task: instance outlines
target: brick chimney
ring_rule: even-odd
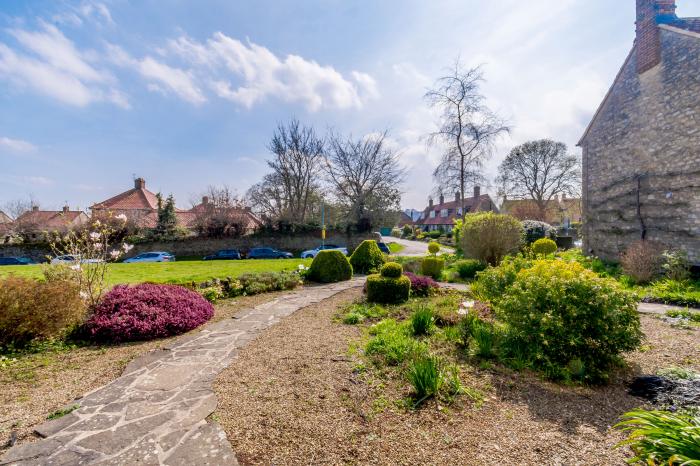
[[[202,204],[207,205],[209,202],[209,197],[207,196],[203,196],[202,199]]]
[[[671,23],[677,19],[675,12],[676,8],[675,0],[636,0],[636,10],[637,14],[636,29],[636,40],[637,70],[640,75],[659,64],[661,60],[661,48],[659,24],[664,24]]]
[[[140,178],[136,178],[134,182],[134,185],[136,189],[145,189],[146,183],[144,179],[139,177]]]
[[[70,210],[68,205],[64,205],[66,206],[63,206],[62,210],[64,214],[69,212],[69,210]]]
[[[442,194],[440,194],[439,201],[440,201],[440,205],[443,205],[444,203],[444,195]]]
[[[477,185],[475,186],[474,187],[474,198],[479,198],[481,194],[480,187],[481,186]]]
[[[32,211],[35,212],[37,212],[39,210],[39,206],[35,205],[32,206]]]
[[[429,199],[429,207],[432,208],[433,206],[433,200],[431,196]]]

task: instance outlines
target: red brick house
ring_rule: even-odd
[[[456,193],[453,201],[445,201],[444,196],[440,196],[438,204],[434,204],[433,198],[429,198],[429,204],[424,210],[418,219],[414,222],[414,226],[419,228],[423,231],[432,231],[437,230],[452,231],[455,220],[461,218],[463,214],[461,209],[460,194]],[[475,186],[473,197],[463,199],[465,213],[484,212],[490,211],[499,212],[496,205],[488,194],[481,194],[479,186]]]
[[[203,196],[201,203],[196,205],[188,211],[184,212],[178,214],[178,221],[182,216],[183,224],[187,222],[186,226],[189,228],[195,228],[197,223],[208,215],[216,215],[217,208],[208,196]],[[263,226],[263,221],[253,213],[249,207],[229,207],[223,215],[230,219],[234,218],[241,221],[244,234],[249,234],[254,232],[258,229]]]

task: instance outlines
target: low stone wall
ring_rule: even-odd
[[[225,238],[219,239],[195,237],[172,241],[161,241],[137,243],[126,257],[132,257],[143,252],[154,251],[166,251],[178,256],[203,256],[212,254],[221,249],[237,249],[245,252],[254,247],[270,247],[299,254],[299,252],[317,247],[322,243],[319,234],[274,234],[272,235],[254,235],[237,238]],[[51,253],[50,249],[47,245],[39,244],[20,244],[18,245],[0,245],[0,257],[16,256],[21,257],[28,257],[37,262],[45,261],[47,256]],[[379,239],[373,234],[349,234],[329,232],[326,239],[326,243],[354,249],[362,241],[368,239]]]

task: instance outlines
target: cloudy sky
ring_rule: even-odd
[[[294,116],[324,133],[329,128],[359,136],[386,128],[408,171],[403,206],[423,208],[433,184],[431,172],[439,157],[439,148],[427,148],[423,137],[433,129],[435,120],[423,99],[426,88],[459,56],[466,65],[483,65],[488,82],[482,88],[491,107],[509,120],[515,131],[501,141],[486,171],[490,178],[511,146],[532,138],[551,137],[568,143],[571,151],[633,44],[635,10],[633,0],[315,0],[1,0],[0,5],[0,203],[31,195],[44,207],[56,208],[66,203],[81,208],[132,187],[134,175],[146,178],[150,190],[173,193],[182,208],[211,184],[228,184],[242,194],[266,172],[266,145],[276,124]],[[679,0],[679,16],[700,16],[700,0]]]

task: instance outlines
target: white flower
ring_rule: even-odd
[[[102,250],[103,245],[101,244],[103,243],[95,243],[94,246],[95,250],[99,251]]]
[[[115,218],[124,222],[128,221],[127,220],[127,216],[124,214],[120,214],[115,217]]]
[[[466,301],[462,302],[457,312],[460,315],[466,315],[468,314],[470,309],[474,307],[475,303],[475,301]]]
[[[135,246],[124,243],[122,246],[123,251],[126,253],[130,251]]]
[[[94,241],[98,241],[99,240],[101,236],[99,233],[95,232],[91,232],[89,235],[90,239]]]
[[[470,301],[466,301],[461,303],[461,307],[468,309],[474,307],[475,303],[475,301],[471,300]]]
[[[121,252],[117,250],[112,250],[110,253],[111,258],[115,260],[121,255]]]
[[[75,270],[80,270],[81,268],[79,263],[78,263],[76,264],[75,264],[71,266],[70,265],[70,269]]]

